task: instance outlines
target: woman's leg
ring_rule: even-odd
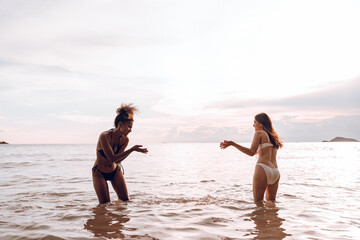
[[[264,194],[267,187],[267,179],[265,171],[261,166],[257,165],[256,165],[253,178],[253,192],[254,202],[256,203],[263,200],[264,198]]]
[[[108,185],[106,181],[103,176],[100,174],[96,168],[94,171],[93,169],[93,184],[100,204],[108,202],[110,202],[110,197],[109,192]]]
[[[279,177],[277,181],[273,184],[272,185],[268,185],[266,192],[266,200],[274,201],[276,200],[276,196],[278,188],[280,177]]]
[[[111,182],[114,189],[117,194],[119,199],[123,201],[128,201],[129,199],[128,192],[125,179],[121,171],[120,167],[118,167],[112,181]]]

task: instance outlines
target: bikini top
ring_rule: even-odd
[[[97,150],[104,158],[108,159],[107,158],[105,154],[103,149],[99,149]],[[124,144],[123,144],[119,146],[118,147],[114,154],[120,153],[119,152],[120,150]],[[124,168],[123,167],[121,163],[117,163],[121,166],[123,174],[125,174]],[[111,138],[112,141],[112,133],[110,138]],[[113,129],[108,130],[111,131],[115,129]]]
[[[265,132],[269,142],[265,143],[259,144],[257,151],[259,151],[259,150],[264,148],[267,147],[273,146],[273,144],[272,144],[268,135],[267,132]]]
[[[102,156],[107,159],[107,158],[105,154],[104,150],[100,149],[97,149],[97,150],[101,155]],[[119,153],[120,150],[124,144],[121,144],[121,145],[117,147],[116,151],[113,153],[115,154]],[[108,131],[111,131],[110,140],[112,143],[112,135],[113,137],[112,131],[114,131],[114,128],[112,128]]]
[[[107,158],[105,154],[103,149],[99,149],[97,150],[104,158],[108,159]],[[118,154],[121,148],[124,144],[123,144],[119,146],[114,154]]]

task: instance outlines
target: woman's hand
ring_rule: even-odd
[[[234,143],[235,142],[231,141],[224,140],[224,141],[220,143],[220,147],[221,149],[225,149],[230,146],[234,144]]]
[[[136,145],[131,148],[132,151],[136,151],[142,153],[146,153],[144,154],[148,153],[148,152],[147,148],[143,148],[143,146],[141,145]]]

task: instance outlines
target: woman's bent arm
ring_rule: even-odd
[[[101,134],[99,139],[100,143],[101,146],[108,161],[118,163],[122,161],[129,155],[134,151],[145,153],[147,153],[147,149],[146,148],[142,148],[142,145],[136,145],[129,149],[125,151],[115,154],[114,153],[109,140],[105,133],[104,133],[102,134]],[[124,137],[123,144],[125,145],[124,150],[130,140],[126,137]]]
[[[121,153],[117,154],[114,156],[116,160],[113,162],[118,163],[122,161],[129,155],[130,155],[131,152],[135,151],[143,153],[147,153],[148,152],[146,148],[142,148],[142,145],[136,145],[131,148]]]

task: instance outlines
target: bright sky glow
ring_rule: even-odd
[[[123,102],[132,102],[142,110],[136,117],[131,140],[139,142],[216,141],[231,139],[249,142],[253,133],[252,124],[254,115],[260,112],[267,112],[273,119],[275,127],[285,141],[319,141],[341,136],[360,139],[358,123],[360,119],[360,60],[359,1],[189,1],[54,1],[36,0],[24,1],[0,1],[0,102],[0,139],[13,143],[95,143],[100,132],[112,127],[116,108]]]

